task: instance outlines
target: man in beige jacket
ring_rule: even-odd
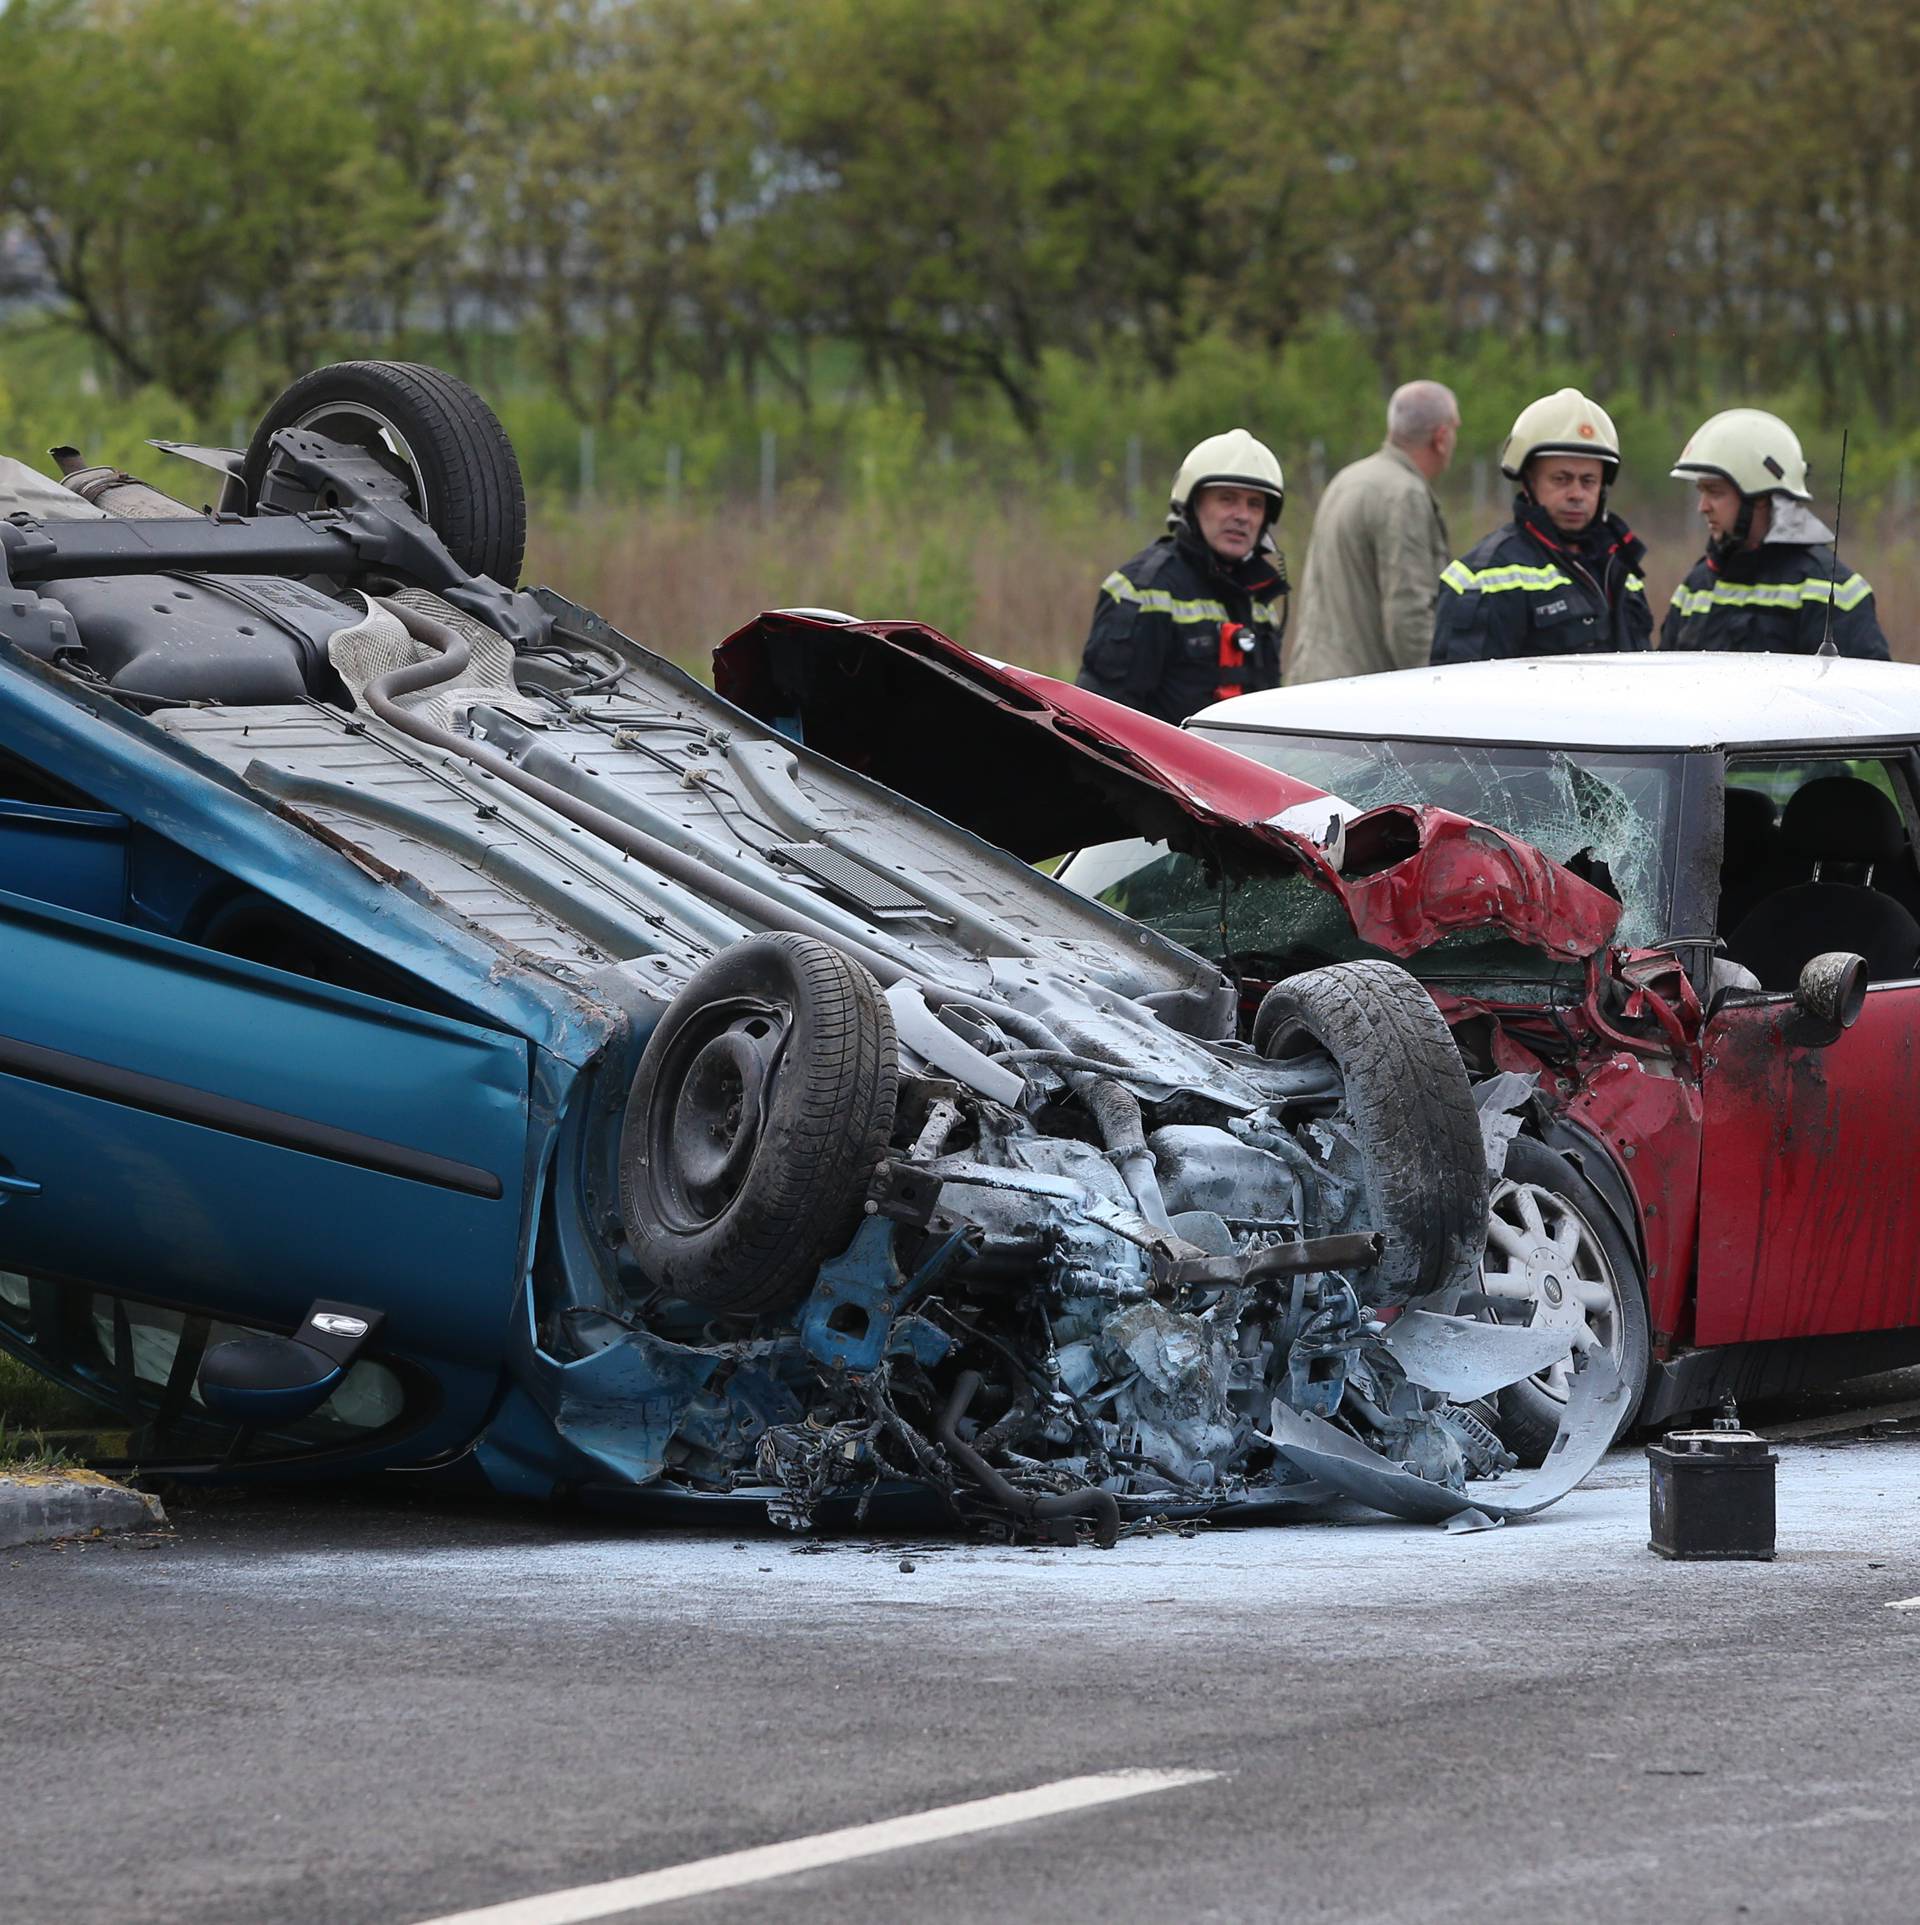
[[[1461,421],[1454,395],[1438,382],[1416,381],[1398,388],[1388,406],[1388,437],[1380,450],[1336,473],[1320,501],[1313,524],[1293,642],[1284,681],[1293,684],[1423,665],[1429,660],[1440,575],[1451,557],[1447,531],[1430,483],[1450,464]]]

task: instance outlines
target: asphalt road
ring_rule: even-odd
[[[1210,1781],[659,1906],[648,1920],[1217,1920],[1912,1919],[1918,1907],[1913,1699],[1920,1674],[1920,1594],[1920,1438],[1781,1447],[1781,1556],[1775,1564],[1670,1565],[1646,1551],[1645,1462],[1626,1452],[1547,1518],[1476,1535],[1361,1521],[1128,1540],[1112,1553],[625,1529],[519,1511],[422,1509],[361,1498],[203,1500],[177,1508],[178,1537],[0,1553],[8,1636],[0,1656],[0,1916],[14,1925],[396,1925],[1066,1779],[1136,1768],[1217,1772]]]

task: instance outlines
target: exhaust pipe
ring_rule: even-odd
[[[167,495],[137,477],[117,469],[88,465],[78,449],[63,444],[48,451],[60,468],[63,485],[89,503],[120,518],[166,520],[197,518],[197,510]]]

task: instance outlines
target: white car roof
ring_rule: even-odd
[[[1689,749],[1920,738],[1920,665],[1786,655],[1654,651],[1494,661],[1412,669],[1260,691],[1211,705],[1190,721],[1298,733],[1597,748]]]

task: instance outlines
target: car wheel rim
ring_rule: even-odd
[[[764,1137],[769,1099],[791,1025],[791,1011],[758,1001],[726,1001],[695,1011],[672,1040],[654,1095],[648,1122],[648,1183],[654,1215],[665,1227],[684,1235],[702,1230],[721,1218],[741,1192]]]
[[[407,486],[409,499],[422,520],[431,522],[433,507],[419,464],[405,436],[389,418],[373,407],[357,402],[333,402],[311,408],[292,425],[362,449]]]
[[[1564,1331],[1575,1347],[1598,1346],[1617,1364],[1622,1361],[1625,1330],[1614,1269],[1590,1222],[1566,1197],[1547,1187],[1502,1179],[1493,1190],[1482,1287],[1499,1321]],[[1570,1390],[1572,1365],[1570,1356],[1526,1381],[1555,1402],[1565,1402]]]

